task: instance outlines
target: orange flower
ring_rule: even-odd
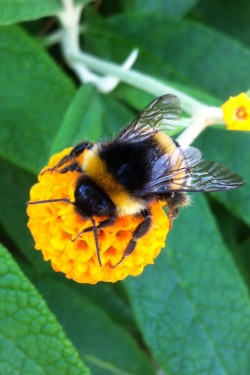
[[[165,242],[166,235],[169,229],[169,221],[160,202],[156,202],[151,206],[153,224],[149,232],[137,242],[135,249],[125,260],[112,269],[109,265],[114,265],[120,260],[136,226],[140,223],[141,219],[134,216],[119,217],[114,224],[98,231],[98,240],[102,265],[98,261],[95,241],[93,231],[78,236],[83,229],[91,226],[90,220],[85,220],[76,213],[73,205],[66,202],[51,202],[28,205],[27,211],[29,218],[28,226],[35,240],[35,248],[42,251],[44,260],[50,260],[54,270],[65,273],[66,277],[81,283],[95,284],[99,281],[114,282],[121,280],[129,275],[138,276],[147,264],[153,264]],[[79,173],[75,172],[70,172],[62,174],[55,171],[39,174],[39,182],[32,187],[30,193],[30,201],[64,198],[74,201],[74,195],[75,183]],[[53,156],[44,170],[53,167],[62,157],[70,152],[71,148],[63,151]],[[97,224],[106,218],[100,217],[95,217]],[[79,162],[85,156],[81,155]]]
[[[250,131],[250,98],[244,92],[235,97],[230,97],[229,100],[222,105],[223,115],[228,130],[235,130]]]

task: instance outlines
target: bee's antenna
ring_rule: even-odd
[[[41,204],[45,203],[62,202],[69,203],[74,205],[75,203],[70,201],[68,198],[59,198],[57,199],[50,199],[46,200],[30,201],[26,202],[27,206],[29,204]]]
[[[98,261],[100,266],[102,266],[102,263],[100,255],[100,250],[99,245],[97,232],[97,228],[95,222],[95,221],[91,216],[90,218],[93,226],[93,230],[95,241],[96,246]]]

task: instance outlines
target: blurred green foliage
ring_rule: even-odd
[[[86,138],[93,140],[112,135],[131,120],[153,98],[147,93],[121,83],[111,94],[101,94],[89,84],[81,86],[73,72],[68,69],[57,44],[45,49],[40,40],[58,27],[53,15],[61,9],[60,0],[45,0],[38,2],[31,0],[6,1],[1,5],[0,20],[0,137],[1,185],[0,232],[3,244],[0,254],[0,375],[31,374],[88,374],[88,367],[96,375],[120,374],[157,374],[160,368],[166,375],[250,375],[250,303],[249,298],[250,276],[250,172],[250,134],[229,132],[214,128],[206,131],[194,142],[202,151],[205,158],[224,163],[239,173],[247,183],[239,190],[215,194],[192,196],[193,205],[181,212],[167,240],[167,245],[153,266],[148,266],[142,275],[116,284],[79,285],[54,272],[42,259],[42,255],[34,250],[33,241],[26,227],[25,201],[40,169],[44,166],[52,153]],[[107,0],[89,4],[84,11],[82,43],[82,50],[107,60],[121,64],[134,47],[140,50],[134,68],[163,82],[169,81],[200,100],[220,104],[230,96],[248,90],[250,85],[249,66],[250,59],[249,30],[250,6],[248,0],[218,2],[214,0],[118,1]]]

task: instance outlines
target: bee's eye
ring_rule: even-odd
[[[104,210],[105,210],[106,205],[107,207],[107,201],[106,203],[104,199],[103,198],[101,202],[98,202],[97,207],[98,211],[100,212]]]
[[[90,193],[92,188],[84,183],[77,185],[74,193],[75,197],[75,200],[78,202],[80,202],[86,199],[86,198]]]

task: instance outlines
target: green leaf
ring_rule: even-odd
[[[29,191],[31,187],[37,180],[35,176],[1,158],[0,159],[1,178],[0,189],[0,204],[1,208],[0,213],[0,224],[6,235],[12,242],[12,246],[15,247],[22,253],[21,257],[25,256],[25,260],[39,269],[49,268],[49,264],[44,262],[41,252],[34,249],[34,241],[27,227],[28,217],[26,214],[26,203],[29,199]]]
[[[142,109],[146,107],[155,97],[152,95],[146,92],[140,90],[131,86],[126,85],[121,83],[113,93],[113,96],[117,99],[121,100],[125,102],[137,110],[137,116],[142,110]]]
[[[250,370],[250,345],[249,341],[250,329],[249,321],[250,311],[249,295],[227,249],[219,236],[215,223],[205,201],[201,196],[195,195],[193,206],[182,211],[176,220],[170,236],[167,242],[167,251],[161,254],[155,265],[147,268],[141,277],[128,279],[125,283],[140,327],[147,343],[151,348],[156,359],[164,371],[172,375],[202,375],[206,374],[213,375],[225,374],[232,375],[248,375]]]
[[[104,114],[103,119],[104,128],[103,132],[104,136],[107,135],[110,137],[114,137],[117,132],[134,120],[135,115],[127,107],[127,106],[112,98],[107,96],[103,96],[102,101],[104,110]]]
[[[18,165],[32,172],[37,171],[43,166],[48,157],[51,144],[51,139],[53,139],[61,123],[66,109],[74,93],[74,89],[71,82],[60,70],[42,49],[27,35],[20,28],[10,26],[0,28],[0,47],[1,51],[0,68],[1,73],[0,80],[0,109],[1,125],[0,129],[1,147],[0,156],[14,164]]]
[[[92,0],[74,0],[76,4],[81,4],[85,6],[90,3],[94,1]]]
[[[24,21],[33,20],[43,17],[57,14],[62,8],[60,0],[44,0],[40,1],[34,0],[5,0],[1,2],[0,25],[6,25],[20,22]]]
[[[133,312],[130,307],[124,287],[123,283],[97,283],[93,289],[92,285],[78,284],[74,284],[74,289],[83,294],[96,304],[102,307],[102,308],[111,318],[115,322],[122,326],[128,331],[137,333],[137,328],[134,321]]]
[[[249,234],[247,238],[240,247],[239,250],[239,254],[237,254],[240,262],[241,262],[242,272],[244,277],[245,277],[249,290],[250,288],[250,277],[249,273],[250,265],[250,255],[249,251],[250,245],[250,237]]]
[[[99,56],[108,60],[113,61],[119,64],[123,63],[130,53],[132,49],[139,47],[139,56],[132,68],[144,72],[153,76],[157,73],[161,78],[167,79],[172,76],[179,76],[174,67],[170,67],[167,61],[160,58],[153,53],[154,49],[148,50],[150,49],[142,47],[141,42],[131,39],[125,35],[123,35],[117,28],[116,21],[117,23],[117,17],[111,18],[106,22],[98,20],[92,16],[89,18],[85,34],[86,39],[85,42],[85,49],[89,51],[94,55]]]
[[[125,8],[124,9],[130,12],[134,11],[142,13],[149,13],[151,14],[155,12],[164,13],[171,16],[176,17],[181,17],[191,10],[198,1],[199,0],[185,0],[187,1],[179,0],[159,0],[161,1],[149,0],[145,1],[145,0],[128,0],[125,2],[121,1],[121,5]]]
[[[67,111],[62,124],[53,143],[51,154],[60,150],[65,147],[73,146],[82,140],[97,141],[102,134],[103,129],[102,128],[103,109],[99,95],[92,85],[83,85],[78,91],[71,103]]]
[[[250,277],[249,273],[250,265],[250,252],[247,250],[250,248],[249,243],[250,236],[249,227],[237,218],[237,217],[221,204],[217,200],[209,199],[210,204],[214,214],[214,216],[219,227],[223,240],[230,250],[232,254],[233,258],[243,277],[249,290],[250,290]]]
[[[154,373],[152,365],[146,355],[139,347],[135,340],[128,333],[128,332],[109,317],[103,308],[101,302],[95,303],[88,298],[84,293],[85,287],[81,291],[81,286],[76,285],[57,276],[51,277],[44,275],[42,278],[38,277],[35,282],[37,287],[46,300],[49,306],[63,326],[67,334],[78,350],[82,359],[86,362],[95,375],[109,375],[114,374],[118,375],[139,374],[151,375]],[[92,289],[96,287],[91,286]]]
[[[249,169],[250,161],[250,155],[249,151],[250,145],[250,133],[230,131],[223,131],[212,129],[208,129],[196,140],[195,145],[204,150],[203,155],[204,158],[210,160],[220,162],[233,170],[241,176],[245,181],[245,185],[238,189],[226,192],[214,193],[213,196],[229,209],[234,214],[250,225],[250,189],[249,191],[250,179]]]
[[[80,360],[77,353],[63,331],[53,315],[49,311],[41,297],[20,270],[4,247],[0,246],[0,322],[0,333],[1,337],[0,352],[1,374],[9,374],[14,375],[25,374],[29,375],[60,374],[89,374],[89,370],[85,366]]]
[[[250,12],[250,2],[247,0],[239,0],[236,5],[234,1],[222,0],[219,1],[215,0],[204,0],[199,2],[197,8],[193,9],[192,15],[200,21],[229,35],[235,39],[239,40],[249,46],[250,40],[249,26]]]
[[[111,17],[107,21],[107,25],[113,28],[113,32],[117,34],[121,39],[122,35],[126,40],[144,51],[148,51],[154,59],[159,58],[167,64],[170,71],[173,70],[172,78],[178,82],[183,84],[188,83],[215,96],[225,98],[225,97],[242,91],[246,91],[249,87],[249,81],[248,68],[250,57],[250,50],[232,39],[198,23],[183,20],[179,21],[174,20],[162,14],[131,14]],[[152,65],[150,70],[140,69],[144,72],[149,73],[154,70],[154,75],[162,79],[159,71],[155,67],[153,59],[152,61]],[[101,36],[99,36],[98,43],[101,44]],[[149,24],[150,28],[154,32],[149,32]]]
[[[99,141],[101,137],[109,135],[109,136],[113,136],[114,132],[126,122],[131,116],[130,112],[122,105],[108,97],[101,95],[90,85],[85,85],[80,88],[72,101],[66,114],[63,122],[52,145],[52,154],[60,150],[65,147],[73,146],[82,140]]]

